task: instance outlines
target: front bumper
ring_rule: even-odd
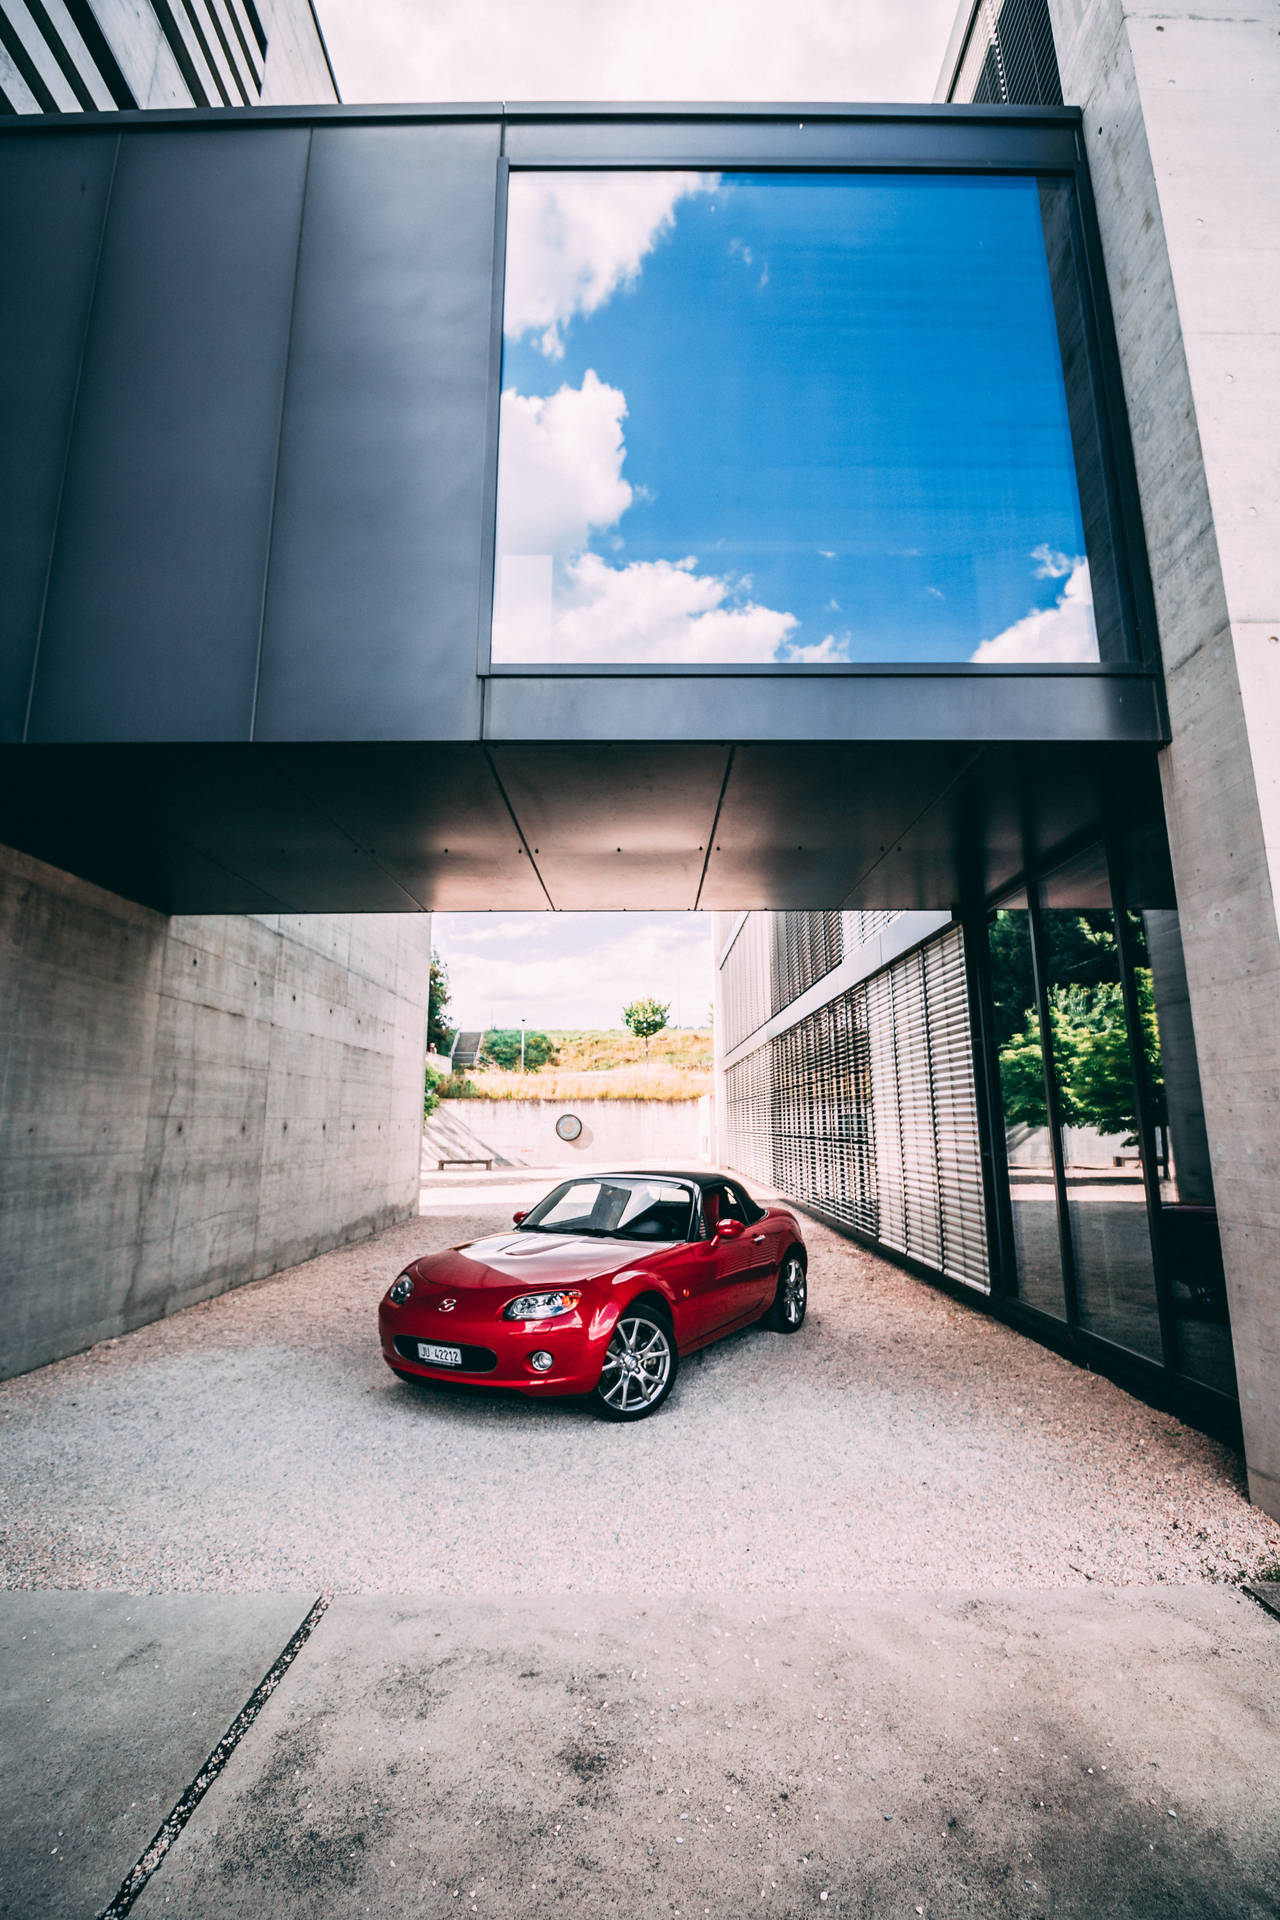
[[[504,1389],[541,1397],[592,1393],[598,1383],[612,1326],[601,1327],[578,1312],[539,1322],[508,1322],[491,1312],[451,1314],[446,1324],[439,1312],[411,1300],[399,1309],[383,1299],[378,1315],[383,1358],[396,1372],[435,1381],[455,1381]],[[463,1366],[429,1366],[415,1357],[418,1340],[462,1348]],[[534,1370],[530,1356],[540,1350],[553,1354],[553,1367],[543,1374]]]

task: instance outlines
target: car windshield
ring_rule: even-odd
[[[525,1230],[617,1236],[642,1240],[683,1241],[690,1237],[692,1195],[686,1187],[656,1178],[606,1176],[569,1182],[557,1188],[528,1213],[520,1228]]]

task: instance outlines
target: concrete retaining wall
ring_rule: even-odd
[[[23,1371],[412,1215],[417,1208],[430,924],[428,915],[165,918],[9,850],[0,850],[0,1280],[0,1376]]]
[[[493,1156],[495,1163],[539,1167],[571,1167],[611,1162],[620,1167],[629,1162],[664,1162],[673,1167],[706,1162],[712,1157],[709,1099],[684,1101],[595,1100],[564,1103],[545,1101],[445,1101],[428,1122],[423,1166],[432,1170],[439,1159],[478,1155]],[[561,1140],[555,1132],[556,1120],[570,1112],[582,1122],[582,1136],[572,1144]]]

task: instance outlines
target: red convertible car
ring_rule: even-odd
[[[674,1385],[680,1359],[723,1335],[761,1319],[778,1332],[793,1333],[803,1324],[806,1306],[806,1255],[799,1220],[784,1206],[760,1207],[737,1180],[717,1173],[643,1173],[600,1174],[566,1180],[530,1211],[515,1214],[515,1229],[411,1262],[388,1290],[378,1310],[382,1351],[389,1366],[404,1378],[466,1380],[534,1395],[590,1395],[604,1418],[633,1422],[658,1410]]]

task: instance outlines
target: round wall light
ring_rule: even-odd
[[[569,1142],[576,1141],[581,1136],[583,1129],[581,1120],[574,1114],[564,1114],[558,1118],[555,1124],[555,1132],[562,1141]]]

